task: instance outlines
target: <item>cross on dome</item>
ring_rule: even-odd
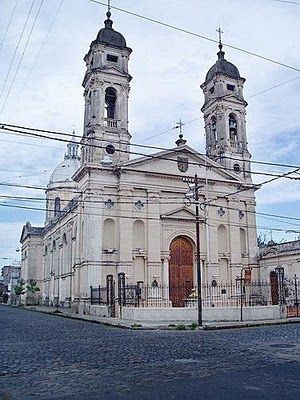
[[[220,25],[219,27],[216,31],[218,32],[219,36],[219,47],[221,51],[223,46],[222,43],[222,35],[224,32],[222,31]]]
[[[108,6],[107,4],[108,8],[107,15],[106,13],[108,20],[111,16],[111,0],[108,0]]]

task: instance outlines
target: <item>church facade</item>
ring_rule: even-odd
[[[81,309],[90,303],[91,287],[105,286],[108,274],[116,280],[119,273],[123,273],[128,284],[140,283],[150,286],[164,286],[166,300],[173,301],[167,288],[176,285],[197,285],[195,221],[195,204],[185,199],[189,184],[197,174],[199,184],[200,224],[200,250],[202,282],[208,285],[234,281],[244,269],[251,270],[251,279],[259,279],[255,202],[255,191],[257,187],[252,184],[245,118],[247,104],[243,96],[244,80],[235,66],[227,61],[220,42],[217,61],[208,72],[205,81],[201,86],[205,99],[203,107],[206,135],[206,155],[201,154],[187,145],[186,141],[181,134],[173,148],[152,154],[131,158],[128,107],[131,77],[129,71],[130,50],[123,35],[113,29],[113,23],[108,12],[105,27],[101,29],[85,57],[86,73],[83,82],[85,103],[83,136],[80,143],[81,152],[79,157],[79,146],[73,138],[68,145],[65,158],[53,172],[46,190],[46,219],[44,227],[33,227],[28,221],[22,230],[22,276],[24,280],[36,279],[41,290],[41,300],[44,304],[70,306]]]

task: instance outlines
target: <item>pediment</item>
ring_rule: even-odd
[[[23,227],[20,239],[20,243],[21,243],[25,240],[28,235],[31,225],[28,221]]]
[[[185,206],[171,211],[167,213],[160,215],[161,219],[167,219],[182,220],[195,221],[196,215],[194,211],[189,208]]]
[[[220,101],[229,102],[233,104],[239,104],[245,106],[249,105],[248,104],[245,100],[241,98],[234,94],[230,94],[225,96],[220,97],[212,98],[205,102],[205,103],[202,108],[202,111],[210,105],[212,105],[215,103],[219,103]]]
[[[211,181],[236,181],[237,183],[244,182],[240,177],[233,172],[225,170],[223,166],[204,155],[200,154],[189,146],[183,145],[172,149],[152,154],[149,156],[140,157],[126,162],[122,164],[122,169],[126,170],[127,169],[141,171],[151,174],[158,174],[162,175],[175,176],[183,178],[194,177],[196,172],[200,179],[207,179]],[[178,165],[180,164],[187,164],[187,170],[185,165]]]
[[[115,66],[110,66],[106,67],[102,67],[101,69],[101,73],[105,73],[110,74],[117,76],[123,76],[121,77],[127,76],[125,77],[131,76],[128,74],[123,72],[122,70]]]

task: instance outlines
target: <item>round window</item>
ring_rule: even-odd
[[[241,169],[239,164],[234,164],[233,168],[234,172],[239,173],[241,172]]]
[[[107,154],[112,155],[115,153],[115,148],[112,144],[108,144],[110,145],[107,145],[105,149]]]

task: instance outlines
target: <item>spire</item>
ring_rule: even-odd
[[[67,145],[67,152],[65,155],[65,159],[79,159],[78,152],[79,145],[76,141],[75,135],[75,131],[73,129],[72,138],[68,144]]]
[[[219,25],[219,28],[216,30],[219,34],[219,46],[218,46],[220,51],[216,54],[218,54],[218,59],[221,60],[219,59],[224,59],[224,57],[225,53],[222,51],[223,47],[222,40],[222,34],[224,33],[221,29]]]
[[[106,14],[107,18],[108,19],[104,21],[105,27],[105,28],[110,29],[112,29],[113,21],[110,19],[111,15],[111,3],[110,5],[111,0],[108,0],[108,10]]]

